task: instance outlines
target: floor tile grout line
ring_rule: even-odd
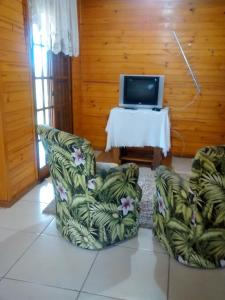
[[[36,233],[37,235],[36,237],[31,243],[22,253],[17,259],[11,266],[7,272],[1,277],[4,278],[5,278],[12,269],[16,264],[25,254],[32,246],[38,239],[46,229],[49,225],[52,222],[50,221],[43,229],[40,233]]]
[[[98,257],[100,252],[98,251],[94,259],[88,272],[81,287],[79,291],[79,293],[77,297],[78,300],[80,295],[80,294],[82,291],[86,282],[91,271],[94,265],[96,260],[97,260],[97,256]]]
[[[30,231],[26,229],[19,229],[5,226],[1,225],[0,224],[0,229],[18,232],[28,233],[30,234],[34,234],[38,235],[43,234],[43,230],[44,232],[45,230],[50,224],[54,219],[55,217],[49,215],[49,218],[51,218],[51,220],[45,223],[47,224],[43,226],[45,227],[39,232],[31,231]],[[43,223],[45,222],[44,220]]]
[[[93,267],[100,253],[100,251],[99,251],[96,256],[93,262],[92,263],[92,264],[86,277],[82,285],[78,295],[76,299],[76,300],[80,300],[79,299],[81,293],[85,293],[91,295],[99,296],[103,297],[107,297],[114,300],[126,300],[122,298],[118,298],[106,296],[100,294],[90,293],[92,292],[83,291],[84,286],[86,282]]]
[[[9,269],[4,275],[3,278],[7,278],[6,277],[8,274],[16,264],[25,254],[32,246],[37,240],[40,236],[41,235],[37,235],[37,236],[33,241],[22,253],[12,265]]]
[[[169,300],[169,296],[170,286],[170,268],[171,262],[171,258],[169,255],[168,269],[168,273],[167,288],[167,300]]]
[[[81,292],[81,293],[95,296],[99,296],[105,298],[103,297],[108,298],[114,300],[127,300],[124,298],[119,298],[108,296],[103,295],[89,292],[84,291],[86,292]],[[79,300],[79,298],[75,299],[78,300]]]
[[[58,286],[49,284],[45,284],[38,282],[33,281],[29,281],[25,280],[12,278],[8,277],[4,277],[6,278],[1,278],[3,279],[19,282],[31,284],[36,285],[41,287],[42,286],[47,287],[54,288],[67,291],[76,292],[78,293],[80,291],[76,289],[72,289]]]
[[[150,254],[161,254],[166,256],[169,255],[165,252],[161,252],[164,250],[161,251],[158,251],[146,249],[137,247],[134,247],[122,245],[114,245],[122,248],[126,248],[135,250],[139,250],[147,252],[150,252]]]
[[[0,226],[0,229],[17,232],[38,235],[52,236],[53,237],[59,238],[62,236],[59,236],[53,233],[44,233],[44,232],[50,224],[54,221],[55,217],[52,216],[52,218],[49,223],[45,225],[41,232],[29,231],[25,229],[20,229],[18,230],[14,228],[8,227]],[[152,250],[139,247],[137,247],[127,246],[122,244],[118,244],[114,246],[116,246],[124,248],[132,249],[136,249],[144,251],[149,252],[152,254],[158,254],[167,255],[167,253],[165,251],[161,250],[157,251],[153,249]],[[153,230],[151,229],[150,229],[148,230]],[[126,244],[126,241],[125,242]]]
[[[25,203],[23,202],[28,203],[26,202],[31,203],[46,204],[46,208],[50,203],[49,202],[45,202],[40,200],[26,199],[23,199],[19,200],[21,204],[22,202]]]
[[[81,292],[80,290],[77,295],[75,300],[79,300]]]

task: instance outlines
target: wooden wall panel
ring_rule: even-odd
[[[0,204],[6,206],[12,204],[18,196],[35,183],[37,179],[35,152],[34,127],[33,110],[32,87],[27,48],[25,38],[22,0],[14,0],[10,1],[2,0],[0,3],[0,102],[0,162],[0,173],[1,177],[0,190]],[[1,175],[4,171],[4,176]]]
[[[0,199],[7,199],[7,169],[5,161],[5,148],[4,139],[5,135],[4,132],[3,115],[2,111],[3,101],[2,84],[1,75],[0,77]],[[0,75],[1,73],[1,67],[0,69]]]
[[[170,111],[172,130],[172,153],[178,155],[193,156],[200,147],[211,144],[225,144],[225,0],[198,0],[194,1],[184,0],[91,0],[81,0],[79,12],[80,18],[81,53],[79,59],[73,59],[74,91],[74,115],[80,119],[79,123],[75,123],[75,132],[84,136],[90,140],[96,148],[104,149],[106,140],[105,129],[107,119],[110,109],[118,104],[119,90],[119,75],[124,73],[131,74],[162,74],[166,76],[164,100],[164,104],[170,106]],[[195,97],[196,92],[190,75],[172,35],[172,30],[175,30],[197,77],[202,87],[202,94]]]

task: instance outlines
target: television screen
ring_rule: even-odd
[[[120,106],[124,107],[137,108],[151,108],[155,107],[162,108],[163,97],[164,79],[164,75],[120,75]]]
[[[159,78],[149,77],[126,77],[125,75],[124,82],[124,104],[133,104],[148,105],[152,105],[157,106],[158,96],[159,82]]]

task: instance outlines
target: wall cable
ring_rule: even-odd
[[[190,64],[184,51],[177,35],[175,31],[172,31],[173,36],[176,42],[184,60],[187,66],[190,73],[195,86],[197,92],[196,93],[193,97],[192,100],[183,106],[179,108],[178,108],[174,106],[170,106],[170,108],[174,111],[181,111],[186,109],[192,105],[197,101],[198,97],[201,93],[201,87],[198,81],[196,76],[193,71]]]

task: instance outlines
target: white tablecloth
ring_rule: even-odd
[[[143,147],[145,146],[160,147],[162,150],[165,157],[170,149],[170,123],[168,113],[168,108],[165,108],[160,111],[153,111],[150,109],[138,109],[136,110],[120,108],[113,108],[110,113],[106,129],[107,135],[107,140],[106,151],[108,151],[113,147]]]

